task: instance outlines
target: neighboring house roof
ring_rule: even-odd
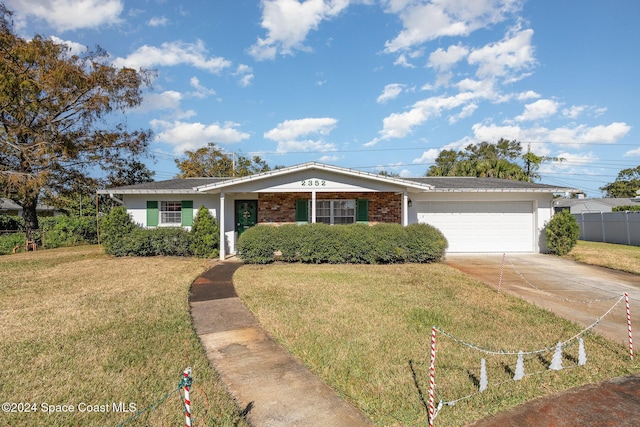
[[[99,190],[97,194],[193,194],[218,190],[247,182],[253,182],[301,171],[318,170],[383,182],[427,192],[543,192],[547,193],[566,192],[577,192],[577,189],[528,182],[491,178],[459,177],[436,177],[408,178],[392,177],[314,162],[303,164],[270,171],[248,176],[223,178],[196,178],[174,179]]]
[[[554,208],[562,208],[581,207],[583,211],[601,212],[603,207],[607,207],[609,211],[613,207],[635,205],[640,201],[636,198],[595,198],[573,199],[558,199],[554,201]]]
[[[0,198],[0,212],[5,211],[21,211],[24,209],[12,200],[4,198]],[[55,209],[54,207],[46,205],[42,205],[38,204],[35,211],[54,211]]]

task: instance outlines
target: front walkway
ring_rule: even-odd
[[[242,265],[239,261],[229,260],[217,264],[194,281],[191,290],[191,312],[195,328],[204,346],[207,356],[241,409],[245,411],[249,423],[254,427],[271,426],[309,426],[356,427],[373,425],[366,417],[340,397],[329,387],[299,363],[263,331],[257,321],[237,296],[234,289],[232,279],[233,273]]]

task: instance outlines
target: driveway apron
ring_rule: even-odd
[[[610,269],[582,264],[555,256],[540,254],[448,254],[445,263],[459,270],[503,292],[507,292],[553,312],[584,327],[590,326],[601,316],[607,312],[624,293],[628,293],[633,317],[637,318],[636,324],[640,325],[640,276]],[[628,328],[624,301],[619,305],[596,326],[593,331],[616,341],[628,344]]]
[[[351,426],[356,427],[373,425],[365,416],[339,396],[329,387],[304,367],[265,333],[256,320],[235,293],[232,280],[233,273],[243,264],[231,260],[217,264],[194,281],[191,290],[191,312],[195,328],[205,349],[207,356],[252,426],[260,427],[295,426]]]

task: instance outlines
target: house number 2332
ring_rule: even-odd
[[[308,187],[317,186],[315,187],[322,186],[326,186],[326,181],[324,180],[305,180],[301,181],[301,183],[302,186],[310,186]]]

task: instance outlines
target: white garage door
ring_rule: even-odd
[[[419,202],[418,207],[418,221],[432,225],[439,229],[447,238],[449,245],[448,252],[532,252],[534,247],[533,204],[529,202]]]

